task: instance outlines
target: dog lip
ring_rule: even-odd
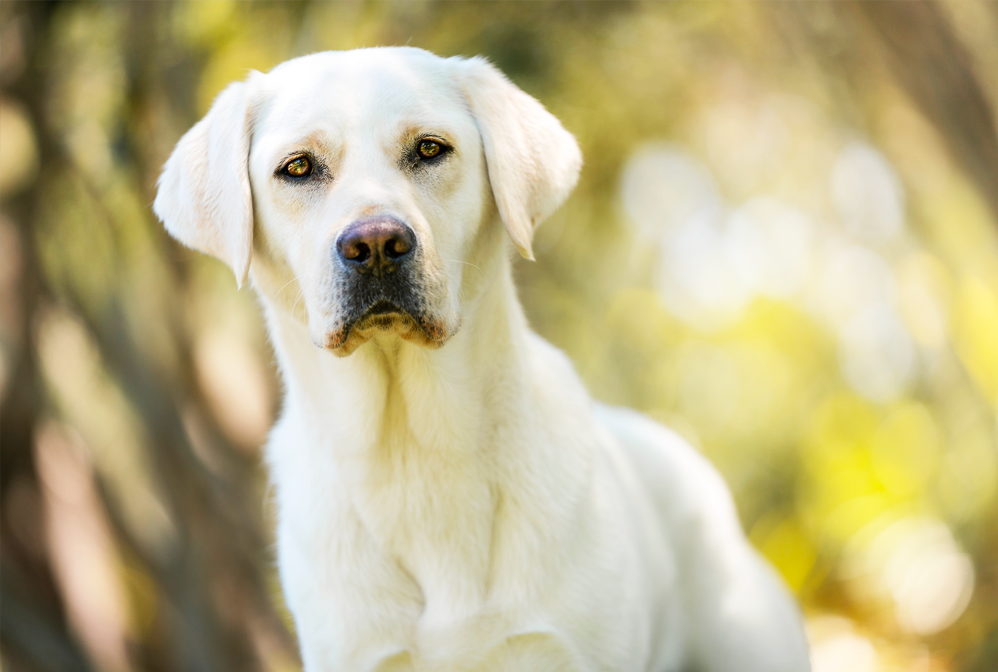
[[[387,330],[400,321],[410,321],[415,325],[422,326],[421,321],[409,312],[393,302],[383,299],[379,299],[373,303],[355,318],[346,320],[334,333],[327,347],[336,349],[345,345],[355,331],[364,331],[372,329]]]
[[[396,313],[406,313],[406,312],[393,303],[385,300],[379,300],[373,304],[366,310],[358,321],[358,322],[369,316]]]
[[[400,321],[408,321],[419,326],[420,320],[411,312],[390,301],[384,300],[378,300],[372,304],[355,319],[348,323],[348,333],[356,329],[367,329],[388,330],[396,323]]]
[[[372,337],[374,331],[394,331],[404,340],[432,348],[439,348],[448,340],[453,331],[447,328],[442,321],[423,314],[414,314],[387,300],[378,300],[366,309],[359,317],[341,322],[327,334],[323,343],[315,342],[320,347],[329,350],[341,357],[347,356]]]

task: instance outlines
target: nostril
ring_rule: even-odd
[[[368,260],[372,254],[370,248],[367,243],[359,242],[354,247],[354,252],[353,256],[347,256],[348,259],[362,263]]]
[[[342,239],[337,243],[337,247],[342,257],[346,260],[362,263],[371,257],[371,248],[367,243],[354,237],[348,237],[346,240]]]
[[[412,247],[404,239],[398,238],[390,238],[385,245],[385,255],[391,259],[397,259],[409,253]]]

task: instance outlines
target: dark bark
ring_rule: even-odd
[[[883,48],[888,65],[897,80],[929,120],[937,127],[954,157],[974,183],[998,220],[998,131],[992,106],[974,70],[972,58],[935,2],[928,0],[914,0],[907,2],[859,2],[855,6],[868,22]]]

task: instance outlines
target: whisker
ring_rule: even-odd
[[[446,261],[468,265],[473,267],[477,269],[481,273],[483,272],[481,268],[474,264],[465,261],[448,259],[444,258],[443,260]]]
[[[298,295],[297,295],[292,307],[291,312],[292,316],[294,314],[295,308],[299,299],[302,297],[304,292],[303,287],[301,290],[300,288]]]
[[[279,289],[277,293],[275,293],[275,298],[289,285],[293,282],[294,282],[299,279],[295,276]]]

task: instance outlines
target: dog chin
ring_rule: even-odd
[[[355,321],[344,321],[327,333],[325,341],[320,346],[340,357],[349,356],[359,347],[379,334],[392,335],[403,340],[426,348],[435,349],[441,347],[452,334],[443,321],[426,316],[416,317],[395,307],[375,306]]]

